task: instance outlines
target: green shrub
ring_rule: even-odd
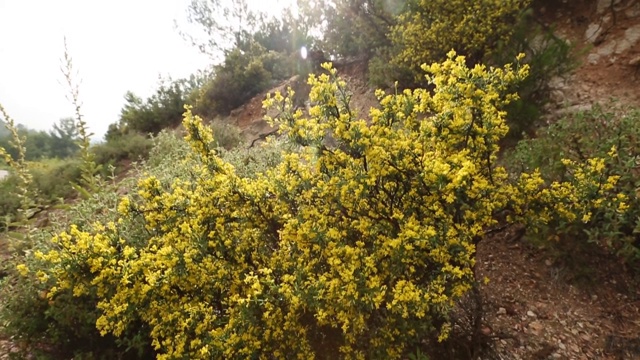
[[[200,91],[200,96],[194,107],[196,113],[212,119],[218,115],[226,115],[231,111],[274,84],[274,82],[293,76],[295,68],[291,58],[282,54],[265,50],[260,44],[252,43],[245,49],[235,48],[226,53],[223,64],[216,66],[210,79]]]
[[[7,230],[8,225],[14,220],[18,210],[21,206],[21,202],[17,191],[19,180],[15,175],[12,174],[0,181],[0,230]]]
[[[152,146],[152,141],[146,136],[139,133],[130,133],[117,137],[103,143],[92,145],[91,150],[94,154],[96,163],[106,165],[116,165],[125,160],[136,161],[147,158]]]
[[[105,137],[107,141],[115,140],[116,138],[130,133],[156,134],[164,128],[175,127],[180,124],[184,107],[199,87],[204,76],[193,76],[188,79],[173,80],[169,79],[161,79],[155,94],[145,100],[130,92],[125,95],[126,104],[122,109],[118,123],[110,125]]]
[[[72,184],[80,182],[81,174],[81,160],[77,159],[68,159],[64,160],[54,159],[48,159],[35,162],[30,164],[30,170],[33,177],[34,185],[42,198],[44,203],[50,203],[60,199],[66,199],[71,197],[75,194]]]
[[[549,100],[549,81],[554,77],[563,75],[574,69],[577,64],[574,47],[565,40],[555,35],[554,29],[543,26],[534,18],[533,10],[529,9],[521,14],[511,36],[498,44],[497,49],[491,56],[491,63],[500,64],[508,63],[515,55],[522,53],[526,54],[524,62],[530,65],[531,70],[528,78],[518,85],[517,90],[520,98],[512,103],[507,107],[510,130],[507,140],[512,141],[520,139],[523,133],[531,132],[542,112],[542,108]]]
[[[250,148],[237,148],[227,151],[221,153],[221,157],[226,161],[233,165],[238,176],[245,178],[254,178],[260,174],[264,173],[280,164],[283,159],[283,153],[296,153],[297,146],[289,142],[285,139],[275,139],[269,138],[265,143],[258,143],[254,146]]]
[[[243,144],[244,140],[241,134],[240,129],[217,118],[210,123],[210,128],[213,130],[215,146],[223,148],[228,150],[239,146]]]
[[[624,209],[610,208],[591,209],[583,215],[582,221],[570,224],[550,222],[541,228],[538,235],[532,234],[533,238],[541,240],[548,245],[556,243],[560,247],[580,248],[587,244],[595,244],[631,263],[636,263],[640,258],[640,200],[638,192],[640,188],[640,173],[638,169],[640,162],[640,113],[638,109],[607,110],[596,105],[591,110],[574,114],[569,114],[557,122],[539,131],[536,138],[520,141],[514,151],[507,154],[505,160],[514,175],[539,169],[547,183],[562,180],[575,175],[574,170],[567,166],[565,158],[582,164],[592,158],[606,158],[604,176],[619,176],[612,191],[623,196]],[[559,239],[560,243],[546,241],[550,238]]]

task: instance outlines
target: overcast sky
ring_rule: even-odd
[[[92,131],[101,139],[109,124],[117,121],[126,91],[130,90],[146,98],[156,87],[159,75],[169,75],[175,78],[185,77],[209,64],[209,60],[181,38],[174,28],[174,20],[185,22],[188,0],[0,0],[0,102],[17,122],[38,129],[48,129],[61,118],[71,116],[74,110],[65,97],[68,91],[59,65],[64,52],[63,36],[67,37],[68,46],[81,80],[80,91],[84,114]]]

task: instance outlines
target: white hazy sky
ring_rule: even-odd
[[[71,116],[74,110],[66,98],[68,91],[59,67],[64,52],[63,37],[67,37],[68,46],[74,62],[74,69],[79,72],[80,92],[84,115],[96,139],[101,139],[109,124],[117,121],[124,95],[129,90],[143,97],[151,95],[157,84],[159,75],[169,75],[174,79],[185,77],[210,63],[209,59],[181,38],[174,26],[174,20],[185,24],[188,0],[0,0],[0,102],[17,122],[36,129],[48,129],[61,118]]]

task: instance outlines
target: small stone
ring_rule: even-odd
[[[598,298],[598,296],[596,295],[592,295],[591,298],[592,301],[596,301]]]
[[[545,265],[547,266],[551,266],[553,265],[553,261],[551,259],[547,259],[546,261],[545,259]]]
[[[541,322],[537,321],[533,321],[528,325],[534,335],[539,335],[544,328],[543,324]]]
[[[636,66],[640,65],[640,56],[636,56],[638,57],[633,58],[629,61],[629,65],[632,66]]]
[[[562,350],[566,350],[566,345],[564,343],[560,342],[558,344],[558,348],[560,348]]]
[[[585,39],[590,42],[595,43],[601,33],[603,29],[601,25],[602,24],[593,23],[588,25],[587,29],[585,32]]]
[[[500,307],[497,312],[497,315],[506,315],[507,313],[507,312],[506,308]]]
[[[556,352],[557,353],[553,353],[552,356],[552,358],[557,359],[563,358],[562,357],[562,355],[561,354]]]
[[[527,316],[535,318],[536,317],[538,316],[532,311],[530,310],[528,311],[527,312]]]
[[[481,329],[481,333],[486,336],[488,336],[492,333],[492,329],[486,326],[483,326]]]

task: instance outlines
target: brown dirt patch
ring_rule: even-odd
[[[485,240],[478,246],[478,272],[481,278],[487,276],[491,281],[482,288],[486,314],[486,323],[496,335],[496,348],[503,359],[639,359],[640,354],[640,284],[616,262],[601,256],[590,259],[588,284],[576,279],[576,269],[570,269],[562,258],[553,259],[549,253],[531,247],[520,237],[514,235],[515,229]]]

